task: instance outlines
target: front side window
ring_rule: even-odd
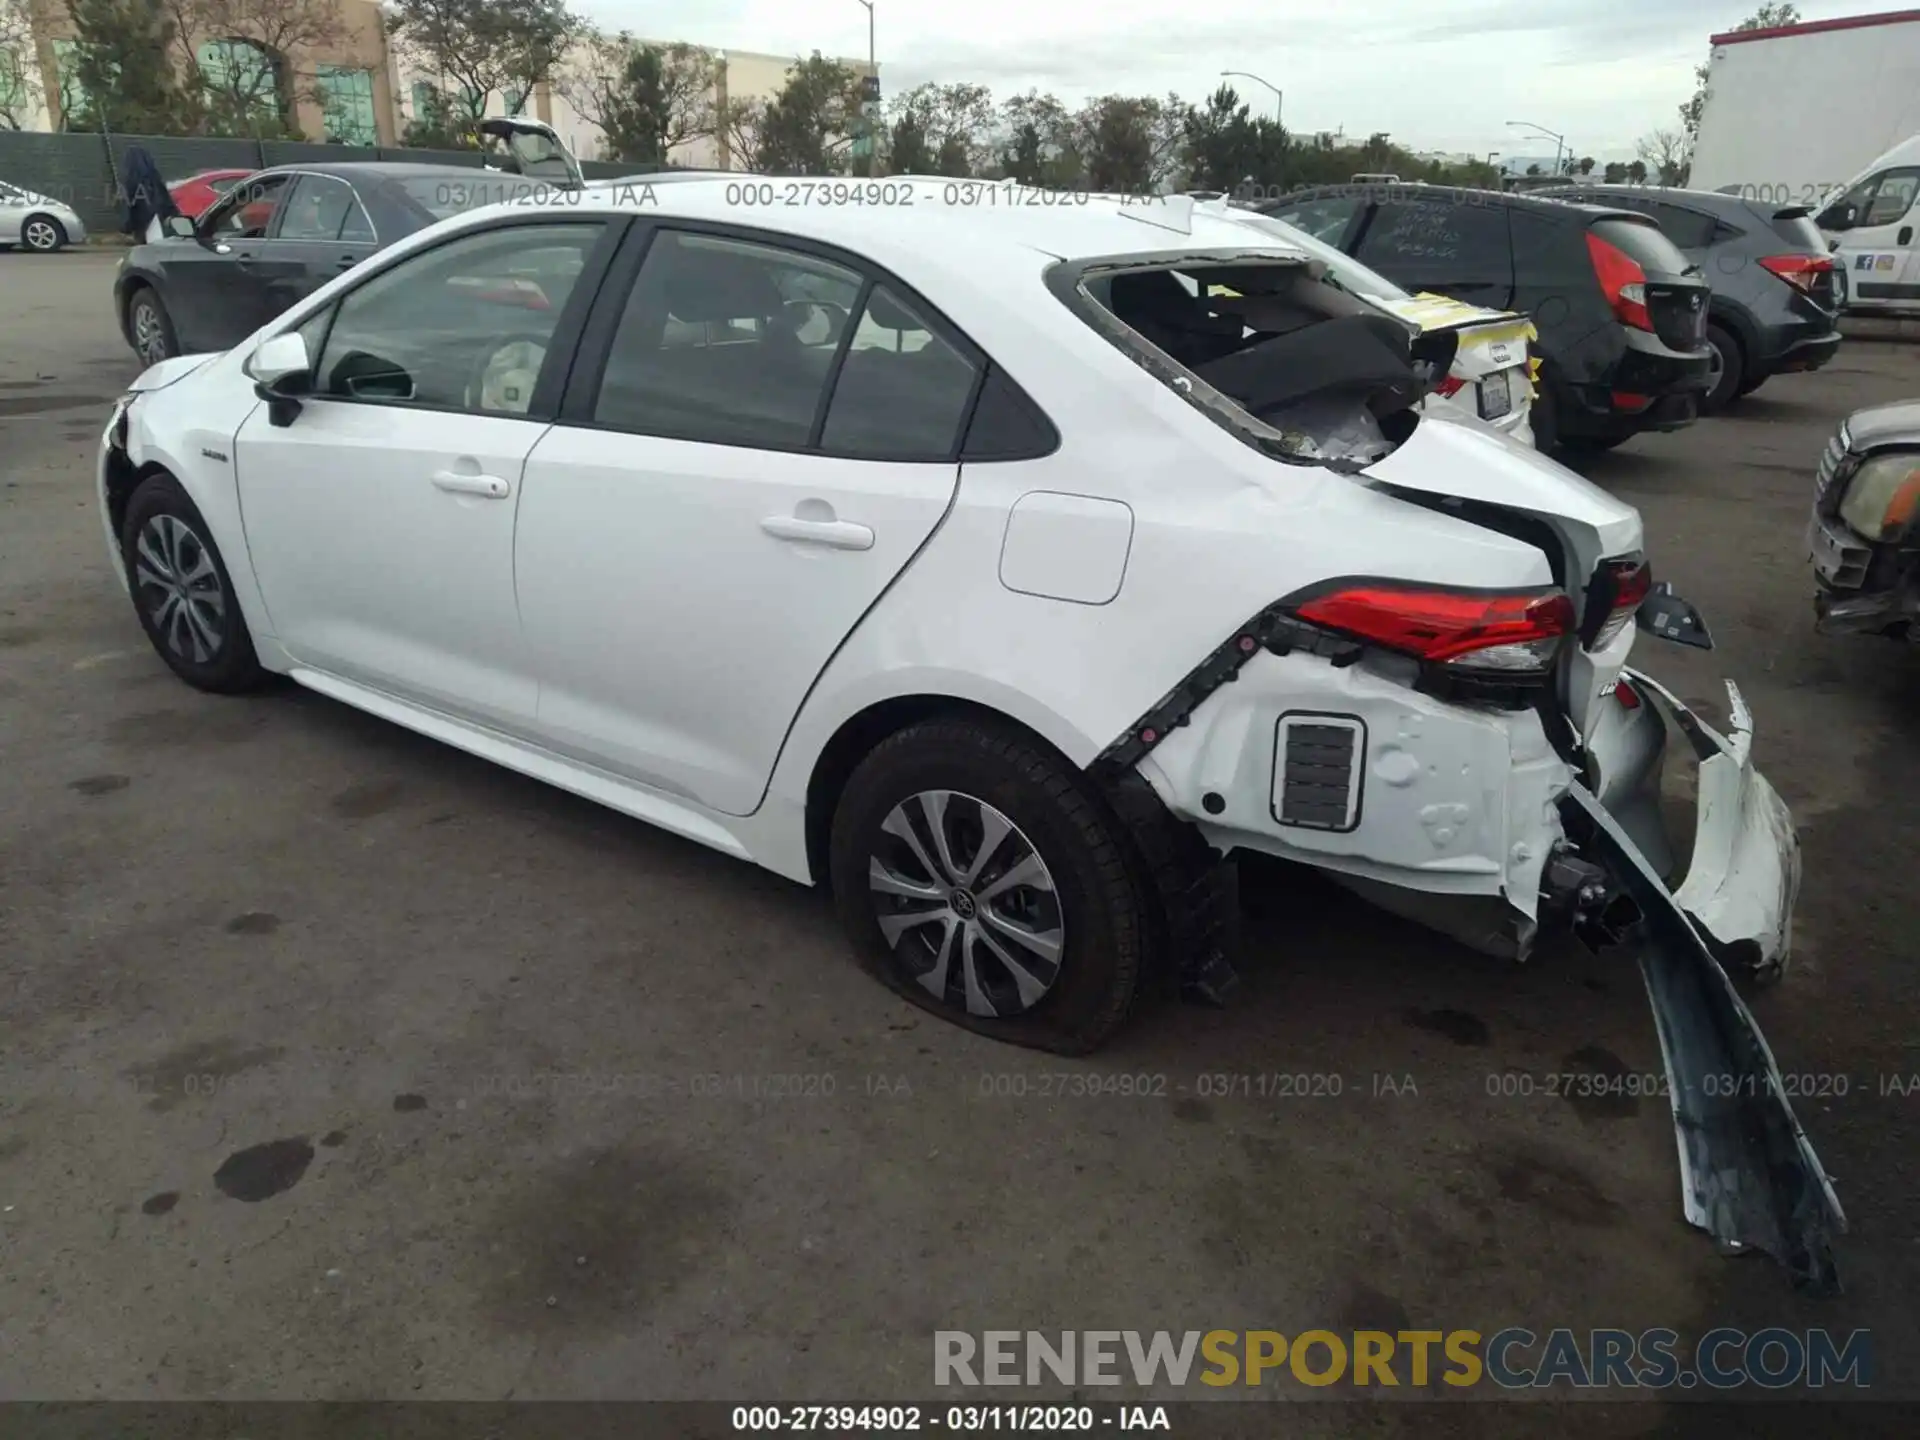
[[[358,207],[352,188],[346,182],[334,177],[310,175],[300,177],[285,205],[278,236],[286,240],[330,241],[340,238],[349,218]]]
[[[527,413],[555,326],[603,228],[598,222],[504,227],[467,235],[411,257],[345,295],[328,334],[315,379],[315,393],[335,398],[510,415]]]
[[[1904,218],[1913,205],[1916,191],[1920,191],[1920,169],[1905,169],[1886,172],[1880,177],[1872,199],[1859,223],[1868,226],[1896,223]]]
[[[651,434],[727,444],[796,448],[807,444],[863,280],[856,272],[833,262],[759,243],[667,230],[655,236],[629,297],[610,349],[593,415],[594,423]]]
[[[229,240],[262,238],[267,235],[276,207],[286,195],[291,177],[284,175],[270,175],[251,178],[238,184],[205,216],[204,227],[207,233],[217,238]]]
[[[1327,244],[1337,245],[1345,235],[1363,201],[1357,196],[1337,196],[1309,201],[1270,212],[1273,217]]]

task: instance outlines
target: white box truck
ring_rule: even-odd
[[[1841,18],[1713,36],[1706,100],[1688,183],[1691,188],[1735,194],[1750,200],[1810,210],[1833,244],[1849,311],[1920,311],[1920,50],[1920,9]]]

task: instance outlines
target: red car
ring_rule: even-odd
[[[168,191],[181,214],[190,219],[196,219],[217,200],[226,194],[238,183],[254,172],[246,169],[218,169],[201,172],[168,185]]]

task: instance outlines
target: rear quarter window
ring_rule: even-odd
[[[1827,241],[1807,209],[1795,208],[1776,212],[1770,217],[1769,224],[1776,235],[1795,248],[1817,254],[1828,253]]]
[[[1611,217],[1595,221],[1591,227],[1592,233],[1623,251],[1649,272],[1680,276],[1694,266],[1653,220],[1639,221]]]

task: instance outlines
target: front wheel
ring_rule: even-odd
[[[1142,968],[1150,926],[1119,824],[1091,791],[1081,771],[1011,726],[970,719],[944,719],[914,725],[882,741],[853,772],[837,808],[832,826],[831,875],[838,913],[868,968],[898,993],[938,1015],[995,1038],[1065,1054],[1089,1053],[1116,1031],[1126,1017]]]
[[[49,216],[36,214],[28,217],[22,225],[21,242],[27,250],[37,253],[52,253],[64,247],[68,239],[67,233],[59,221]]]
[[[227,569],[205,521],[185,491],[172,476],[159,473],[143,482],[129,500],[122,532],[122,555],[136,612],[157,654],[180,678],[199,689],[219,693],[238,693],[258,688],[268,677],[259,663]]]
[[[174,330],[163,302],[152,289],[143,287],[135,292],[128,305],[128,328],[134,349],[144,364],[152,365],[177,356],[180,352]]]

